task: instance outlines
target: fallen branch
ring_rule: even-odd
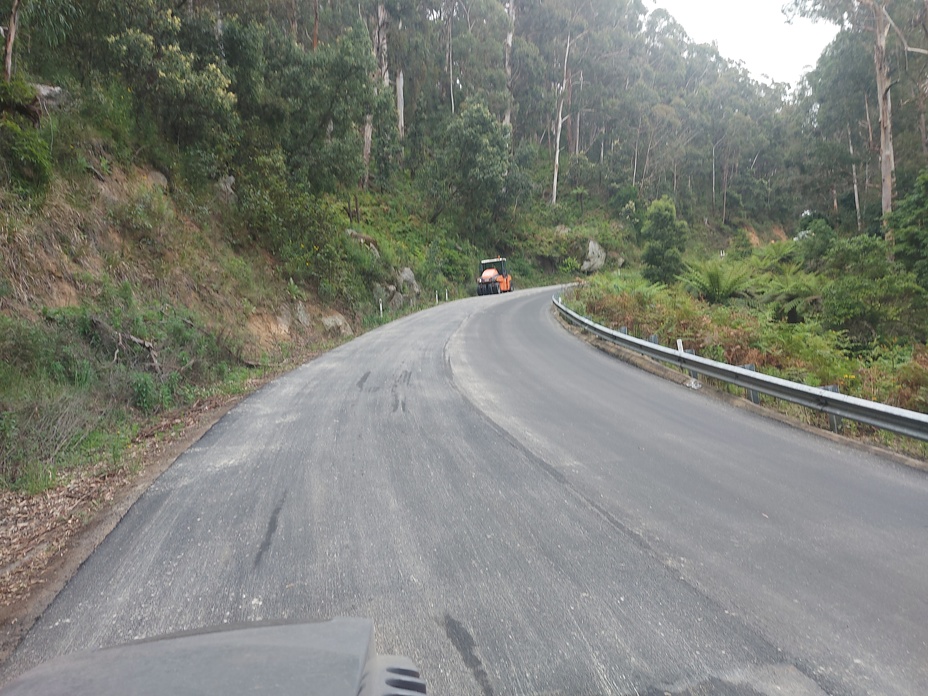
[[[116,347],[114,351],[113,362],[116,362],[119,356],[120,349],[125,347],[125,341],[127,340],[147,350],[148,354],[153,366],[159,377],[163,378],[163,371],[158,358],[157,352],[153,343],[130,334],[125,334],[114,329],[98,317],[92,317],[91,322],[97,331],[108,336]]]
[[[145,348],[148,352],[152,362],[159,377],[163,377],[163,372],[158,359],[157,353],[154,346],[151,342],[139,338],[131,334],[126,334],[126,336],[129,340],[138,345]]]

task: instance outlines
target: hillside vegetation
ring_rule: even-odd
[[[6,38],[0,117],[0,483],[31,492],[56,484],[71,467],[117,466],[143,424],[215,394],[241,391],[255,372],[279,369],[348,335],[440,299],[470,295],[479,258],[507,254],[518,286],[571,280],[582,272],[604,271],[581,298],[593,312],[619,312],[625,324],[652,325],[658,306],[685,308],[684,327],[698,324],[705,350],[819,381],[864,380],[855,360],[884,369],[874,383],[904,385],[898,390],[857,387],[857,392],[925,409],[928,177],[928,133],[924,129],[928,58],[910,50],[925,44],[925,19],[911,8],[893,8],[897,33],[884,48],[894,77],[889,89],[872,63],[874,37],[858,3],[840,18],[845,28],[798,88],[760,82],[711,46],[695,44],[669,14],[637,0],[498,0],[346,3],[335,0],[0,0]],[[720,335],[754,321],[762,338],[739,338],[742,353],[730,351]],[[632,291],[614,279],[619,268],[639,269],[647,282]],[[898,95],[888,133],[878,127],[888,93]],[[802,370],[777,357],[789,342],[804,356]],[[794,1],[794,12],[815,15],[819,4]],[[822,344],[819,358],[808,357],[809,346]]]

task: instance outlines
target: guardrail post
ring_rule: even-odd
[[[747,393],[752,403],[756,404],[760,404],[760,397],[758,392],[754,390],[746,389]],[[756,364],[747,364],[740,366],[744,369],[754,372],[756,372]]]
[[[658,335],[654,334],[652,334],[648,339],[649,342],[656,345],[660,345],[659,339]]]
[[[687,372],[689,372],[691,378],[698,380],[699,379],[699,375],[697,371],[691,369]],[[686,354],[695,356],[697,352],[693,349],[687,349],[683,351]]]
[[[843,430],[843,419],[833,414],[828,414],[830,429],[834,432],[840,434]],[[836,385],[830,385],[822,387],[824,390],[835,393],[840,393],[840,388]]]
[[[623,334],[624,335],[628,335],[628,328],[625,326],[623,326],[619,328],[619,333]]]

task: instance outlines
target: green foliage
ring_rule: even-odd
[[[820,269],[824,264],[826,256],[837,241],[837,235],[824,219],[816,218],[809,223],[799,234],[797,238],[797,246],[801,257],[808,270]]]
[[[795,265],[799,259],[796,241],[780,241],[763,246],[754,250],[749,262],[760,272],[776,272]]]
[[[773,317],[779,321],[785,320],[790,323],[800,323],[811,318],[821,310],[822,294],[827,281],[820,276],[803,272],[800,265],[797,264],[779,269],[769,277],[761,297],[761,302],[773,309]]]
[[[682,251],[685,247],[688,227],[684,220],[677,220],[675,204],[667,196],[653,202],[648,208],[642,228],[642,237],[645,242],[642,258],[645,268],[643,272],[644,277],[653,282],[669,283],[674,281],[683,271]]]
[[[136,289],[127,282],[115,285],[104,282],[94,302],[75,307],[45,311],[42,322],[0,316],[0,482],[28,488],[53,482],[57,471],[75,462],[98,461],[125,447],[123,424],[128,409],[145,416],[192,401],[197,389],[227,376],[229,360],[236,360],[227,340],[208,330],[200,319],[183,308],[140,300]],[[155,355],[135,339],[154,347]]]
[[[36,98],[36,93],[34,88],[26,83],[22,78],[17,76],[8,82],[0,80],[0,113],[5,113],[19,110],[32,104]]]
[[[717,260],[703,262],[685,263],[685,272],[678,278],[691,294],[712,304],[722,304],[733,298],[742,298],[751,296],[752,270],[747,264],[740,262]]]
[[[736,260],[750,258],[753,252],[753,247],[745,229],[740,228],[733,234],[729,245],[728,256]]]
[[[6,82],[0,80],[0,186],[7,186],[20,196],[32,196],[45,194],[51,180],[52,170],[49,145],[25,115],[33,109],[36,98],[35,90],[19,78]]]
[[[383,91],[378,96],[375,102],[374,112],[372,121],[373,129],[372,156],[372,178],[380,190],[384,191],[393,181],[399,173],[402,161],[402,149],[399,139],[396,124],[396,118],[392,96],[389,91]]]
[[[154,378],[151,374],[144,372],[137,372],[132,375],[131,381],[132,395],[132,401],[134,406],[147,415],[154,413],[161,405],[161,400],[159,392],[156,386]]]
[[[311,52],[305,50],[275,26],[263,26],[231,21],[229,25],[226,57],[231,75],[231,84],[238,98],[238,112],[246,127],[237,161],[238,177],[245,176],[255,158],[275,148],[284,154],[286,175],[300,187],[315,193],[333,192],[341,185],[354,185],[363,174],[361,128],[366,116],[372,114],[378,126],[374,147],[374,173],[378,183],[384,184],[389,180],[397,156],[395,138],[388,128],[386,95],[375,101],[371,75],[374,69],[369,38],[360,26],[349,27],[338,39]]]
[[[443,146],[437,158],[430,179],[430,195],[434,209],[440,213],[450,201],[462,216],[465,229],[472,234],[481,231],[483,239],[488,239],[488,226],[498,198],[502,192],[509,168],[509,131],[481,103],[468,103],[448,125]]]
[[[874,344],[900,340],[908,342],[924,342],[928,336],[928,294],[916,283],[914,275],[905,271],[874,279],[853,275],[836,279],[824,289],[822,303],[822,318],[827,327],[845,331],[857,347],[864,348]]]
[[[225,170],[234,150],[239,118],[236,109],[236,95],[230,90],[231,82],[219,63],[205,61],[199,56],[182,48],[180,44],[182,21],[171,10],[152,7],[138,22],[107,38],[113,64],[119,66],[130,90],[135,96],[139,109],[153,115],[164,137],[182,147],[189,148],[199,170],[215,178]]]
[[[34,0],[22,4],[21,21],[28,25],[31,35],[35,37],[37,43],[41,44],[41,48],[54,49],[64,42],[73,28],[75,20],[80,16],[81,9],[75,0]]]
[[[824,257],[824,270],[833,277],[857,276],[865,280],[878,280],[892,273],[896,270],[894,263],[890,261],[886,242],[880,238],[863,235],[850,238],[835,240]]]
[[[417,270],[417,276],[426,288],[433,289],[444,289],[453,285],[468,286],[473,282],[474,268],[474,260],[478,255],[475,248],[470,244],[454,241],[446,237],[441,237],[430,242],[426,248],[424,263]]]
[[[928,171],[924,171],[918,178],[913,191],[899,202],[895,210],[888,220],[888,224],[895,234],[895,259],[907,270],[913,273],[920,286],[928,291]]]
[[[144,246],[147,250],[158,254],[162,252],[164,237],[168,234],[175,220],[174,209],[164,191],[159,187],[149,187],[145,186],[131,192],[127,198],[113,203],[108,212],[110,220],[125,236]]]

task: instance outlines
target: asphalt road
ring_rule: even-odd
[[[0,675],[5,679],[53,655],[225,622],[365,615],[375,620],[379,652],[407,654],[422,668],[432,694],[703,694],[928,695],[928,475],[766,419],[637,370],[590,348],[557,325],[550,312],[550,290],[462,300],[414,315],[358,338],[265,387],[226,416],[154,483],[53,603]]]

